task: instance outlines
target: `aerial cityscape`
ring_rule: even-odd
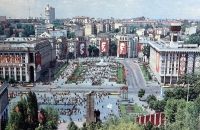
[[[53,1],[45,0],[41,1],[35,0],[20,0],[16,1],[12,0],[0,0],[0,11],[0,111],[0,130],[105,130],[200,130],[200,82],[199,78],[200,70],[200,8],[197,1],[171,1],[157,0],[153,1],[143,0],[115,0],[96,2],[89,0],[78,0],[75,2],[71,0]]]

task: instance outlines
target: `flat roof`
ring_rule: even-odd
[[[188,47],[183,47],[189,44],[180,43],[182,44],[179,43],[178,48],[174,48],[170,47],[170,41],[150,41],[148,42],[151,47],[160,52],[200,52],[200,48],[197,46],[196,48],[193,43],[192,45],[191,43],[191,47],[187,46]]]

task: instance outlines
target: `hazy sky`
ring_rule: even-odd
[[[56,14],[56,18],[71,18],[75,16],[85,16],[99,18],[108,18],[112,17],[116,18],[131,18],[143,16],[150,19],[160,19],[158,18],[166,19],[164,18],[173,19],[200,19],[200,0],[0,0],[0,16],[4,15],[8,18],[27,18],[29,15],[29,7],[30,9],[30,17],[38,17],[41,13],[44,17],[44,9],[48,4],[55,8]]]

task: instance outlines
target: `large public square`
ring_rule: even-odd
[[[38,82],[34,84],[34,87],[25,87],[21,86],[13,87],[9,87],[9,93],[12,92],[16,94],[16,97],[11,100],[10,104],[19,100],[20,98],[19,93],[30,91],[30,90],[36,93],[39,105],[39,109],[48,105],[53,105],[53,107],[59,110],[60,117],[59,122],[60,122],[59,129],[65,129],[70,121],[74,121],[80,128],[82,125],[82,123],[86,121],[85,117],[86,113],[86,94],[92,90],[96,93],[94,97],[95,101],[94,109],[101,111],[100,118],[103,123],[110,117],[115,115],[117,116],[121,116],[121,113],[119,107],[121,103],[120,102],[122,99],[122,95],[120,95],[120,88],[124,86],[128,86],[128,99],[132,103],[126,102],[128,104],[136,104],[141,107],[146,105],[146,102],[140,101],[138,97],[137,98],[137,93],[141,88],[145,89],[147,94],[155,94],[160,92],[159,85],[155,82],[146,82],[143,77],[138,63],[134,63],[132,59],[127,60],[123,59],[113,59],[107,58],[103,59],[86,58],[88,59],[81,58],[77,60],[71,60],[66,68],[54,79],[48,77],[48,73],[46,76],[45,83],[48,82],[48,84],[44,84],[44,82]],[[81,71],[79,78],[85,79],[78,81],[77,78],[75,82],[69,82],[69,76],[72,76],[75,71],[77,64],[73,64],[77,61],[79,66],[81,63],[85,62],[88,64],[81,64],[81,67],[86,67],[87,69]],[[126,73],[126,82],[120,83],[115,81],[109,80],[118,78],[118,74],[114,68],[120,66],[118,65],[123,65],[125,69]],[[148,113],[153,111],[145,109]],[[134,114],[140,114],[139,112]]]

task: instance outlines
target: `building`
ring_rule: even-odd
[[[138,55],[138,37],[136,35],[132,34],[119,34],[115,35],[115,36],[117,40],[118,45],[117,46],[117,57],[126,58],[130,58],[139,56]]]
[[[85,36],[89,36],[93,34],[97,35],[97,33],[96,24],[94,23],[88,23],[86,24],[85,25]]]
[[[65,37],[60,37],[62,38],[58,38],[56,41],[56,59],[60,59],[58,60],[63,59],[68,58],[66,57],[67,55],[67,42]]]
[[[99,45],[98,44],[99,52],[99,56],[109,56],[109,51],[110,37],[108,34],[99,34],[97,37],[98,40],[97,41]]]
[[[78,40],[74,38],[75,39],[69,39],[65,40],[67,41],[67,59],[77,58],[78,54]]]
[[[45,9],[45,23],[48,24],[53,22],[54,19],[55,21],[55,8],[49,6],[49,4],[47,4],[47,7]]]
[[[89,22],[89,17],[83,16],[77,16],[72,18],[73,23],[82,23],[84,25]]]
[[[46,32],[46,25],[35,25],[35,37],[37,37],[43,33]]]
[[[50,63],[50,62],[54,60],[54,55],[56,55],[52,53],[52,46],[50,41],[45,39],[39,39],[35,40],[35,39],[31,40],[31,38],[11,38],[6,40],[8,41],[4,41],[0,43],[0,76],[7,80],[10,78],[14,78],[16,81],[21,82],[34,82],[40,78],[42,72],[49,67]]]
[[[8,83],[4,82],[6,83],[1,84],[0,89],[0,105],[1,103],[0,108],[1,115],[0,118],[0,130],[4,128],[5,128],[6,124],[8,120],[8,115],[9,111],[8,108],[9,104],[8,97],[8,91],[7,86],[8,88]]]
[[[185,74],[193,74],[199,75],[200,69],[200,63],[199,65],[200,59],[200,49],[197,44],[184,44],[184,42],[180,42],[178,41],[180,33],[181,28],[181,24],[179,23],[172,23],[170,29],[170,41],[161,41],[163,40],[157,41],[149,41],[150,49],[149,65],[155,76],[155,77],[158,81],[159,82],[163,84],[174,84],[179,78],[181,76]]]

